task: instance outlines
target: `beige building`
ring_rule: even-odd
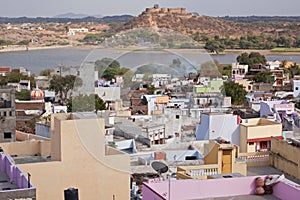
[[[93,200],[97,199],[101,200],[116,199],[125,200],[130,198],[130,175],[129,171],[130,161],[129,155],[123,153],[115,149],[105,146],[104,129],[104,119],[77,119],[72,115],[68,114],[56,114],[52,116],[51,131],[51,162],[20,164],[19,167],[26,173],[30,173],[32,182],[36,187],[37,199],[46,200],[64,200],[64,190],[71,188],[77,188],[79,199],[86,200]]]
[[[240,152],[244,153],[251,152],[255,152],[266,151],[270,150],[271,142],[271,137],[277,137],[281,139],[282,139],[282,124],[280,123],[261,118],[252,118],[254,119],[249,119],[243,120],[243,121],[240,125]]]
[[[270,165],[271,165],[280,170],[300,180],[300,141],[293,139],[289,144],[288,142],[284,140],[280,140],[276,138],[271,138],[271,148],[270,161]]]
[[[207,152],[204,158],[204,165],[190,166],[181,166],[177,168],[177,179],[209,179],[211,176],[219,174],[226,174],[239,173],[245,176],[247,175],[247,163],[242,160],[238,161],[237,160],[239,149],[237,145],[218,142],[213,140],[209,140],[209,144],[205,144],[205,152]]]

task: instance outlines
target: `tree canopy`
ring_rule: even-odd
[[[50,81],[50,83],[49,90],[50,90],[54,91],[56,95],[60,95],[59,96],[64,103],[67,100],[68,96],[70,93],[75,87],[76,86],[80,86],[82,85],[82,81],[80,78],[73,75],[68,75],[64,77],[58,75],[54,75]]]
[[[89,95],[80,95],[68,100],[67,104],[67,108],[68,112],[88,112],[92,111],[105,110],[107,109],[106,102],[102,99],[96,94],[91,94]]]
[[[288,73],[290,78],[294,78],[295,75],[300,75],[300,70],[299,66],[295,63],[288,68],[284,68],[285,73]]]
[[[118,61],[111,58],[102,58],[101,60],[97,60],[95,63],[95,70],[98,71],[100,77],[108,80],[112,80],[113,79],[116,74],[117,76],[119,69],[120,71],[120,63]]]
[[[250,68],[252,68],[254,64],[261,64],[265,65],[267,61],[264,55],[259,54],[261,53],[255,52],[251,52],[250,54],[246,53],[243,53],[237,57],[237,62],[239,62],[241,64],[245,65],[249,65]]]
[[[275,81],[273,75],[272,77],[272,73],[270,72],[260,72],[256,74],[253,78],[254,81],[257,82],[269,83],[273,83]]]
[[[230,96],[231,97],[231,101],[233,105],[242,105],[246,102],[246,98],[245,97],[247,93],[243,86],[237,83],[233,82],[224,82],[224,88],[226,96]]]

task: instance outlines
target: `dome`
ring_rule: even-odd
[[[33,91],[32,89],[30,96],[31,96],[31,100],[43,100],[44,98],[44,94],[42,90],[38,89],[34,89]]]

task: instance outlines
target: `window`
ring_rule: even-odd
[[[11,132],[4,132],[4,139],[11,139],[12,137]]]
[[[254,142],[249,142],[249,145],[254,145]]]
[[[180,116],[178,115],[175,116],[176,119],[180,119]]]
[[[295,90],[298,90],[298,87],[296,87]]]

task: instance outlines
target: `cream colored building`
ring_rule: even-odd
[[[52,116],[51,131],[51,162],[20,164],[19,167],[26,173],[30,173],[32,183],[37,187],[37,199],[46,200],[64,200],[64,190],[71,188],[78,188],[79,199],[84,200],[107,200],[111,199],[120,200],[125,200],[130,198],[130,160],[129,155],[123,153],[115,149],[105,146],[104,129],[104,120],[99,118],[91,119],[77,119],[71,114],[56,114]]]
[[[209,140],[209,143],[204,146],[206,154],[204,158],[204,165],[190,166],[183,166],[177,167],[177,179],[209,179],[213,175],[222,174],[226,174],[239,173],[245,176],[247,175],[247,163],[241,160],[238,162],[237,158],[239,151],[238,145],[222,143],[213,140]]]
[[[254,119],[249,119],[243,120],[243,121],[240,125],[240,152],[244,153],[253,152],[266,151],[270,150],[271,142],[271,137],[277,137],[281,139],[282,139],[282,124],[280,123],[261,118],[252,118]]]

